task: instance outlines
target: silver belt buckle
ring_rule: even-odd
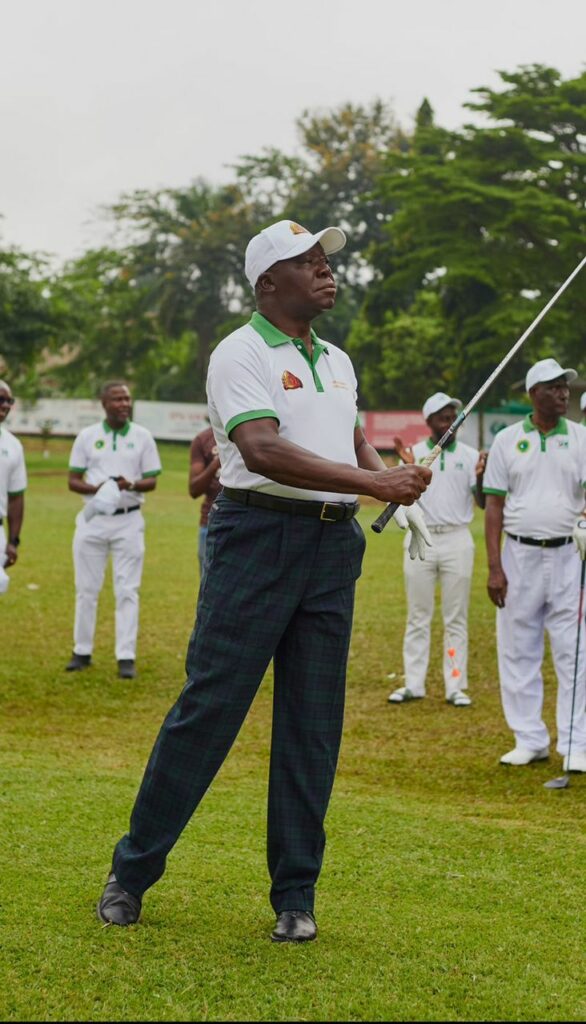
[[[320,516],[320,520],[328,522],[333,522],[337,521],[335,517],[333,518],[329,517],[326,513],[327,506],[337,507],[335,503],[324,502],[321,511]]]

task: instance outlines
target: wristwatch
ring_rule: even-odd
[[[14,537],[10,537],[8,543],[14,547],[18,547],[20,544],[20,538],[21,537],[18,536]]]

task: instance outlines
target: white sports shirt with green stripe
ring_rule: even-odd
[[[525,420],[504,429],[497,434],[490,449],[484,481],[484,493],[504,496],[503,527],[507,533],[537,539],[548,539],[571,535],[576,522],[584,508],[586,480],[586,427],[562,417],[554,429],[546,434],[540,433],[534,425],[530,414]]]
[[[131,481],[161,474],[161,464],[155,440],[147,429],[129,421],[118,431],[112,429],[105,420],[83,429],[73,443],[69,464],[70,471],[84,473],[86,482],[92,485],[100,484],[110,477],[122,476]],[[133,507],[144,502],[144,496],[139,492],[123,490],[120,495],[119,508]],[[83,497],[86,503],[91,495]]]
[[[22,444],[13,434],[4,427],[0,429],[0,519],[7,515],[8,497],[13,497],[23,493],[27,486],[27,477]]]
[[[445,447],[432,466],[432,480],[426,491],[419,497],[418,502],[423,511],[426,523],[430,526],[462,526],[471,523],[474,511],[473,495],[476,488],[476,477],[475,470],[479,455],[477,450],[457,440]],[[416,464],[421,464],[436,444],[431,438],[417,443],[411,448]]]
[[[249,322],[224,339],[211,355],[207,383],[209,419],[217,441],[221,466],[220,482],[227,487],[254,490],[295,499],[353,503],[355,495],[297,488],[278,483],[260,475],[249,472],[236,445],[230,439],[231,431],[241,423],[260,418],[273,418],[279,422],[279,436],[326,459],[355,466],[354,429],[357,422],[357,383],[350,358],[338,346],[322,342],[312,330],[313,356],[311,360],[302,341],[285,335],[256,311]]]

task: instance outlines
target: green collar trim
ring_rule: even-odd
[[[105,433],[113,433],[117,435],[123,436],[127,435],[130,429],[131,425],[131,421],[129,420],[126,422],[123,428],[119,430],[113,430],[105,419],[102,424]]]
[[[256,310],[252,315],[249,323],[261,336],[265,342],[270,347],[277,347],[292,341],[294,343],[302,339],[292,338],[281,331],[261,314]],[[328,353],[327,346],[320,342],[314,330],[311,328],[311,338],[315,353],[314,363],[322,352]]]
[[[456,450],[457,440],[454,440],[441,451],[448,451],[452,453]],[[431,437],[426,440],[427,447],[431,450],[435,447],[437,442]]]
[[[560,417],[557,424],[553,429],[546,433],[538,431],[542,437],[549,437],[560,434],[561,435],[568,435],[568,428],[567,421],[564,417]],[[526,434],[539,429],[533,424],[533,412],[527,416],[523,422],[523,429]]]

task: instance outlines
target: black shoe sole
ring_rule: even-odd
[[[131,927],[139,923],[140,918],[135,921],[125,924],[121,924],[118,922],[114,922],[110,920],[103,915],[101,911],[100,906],[101,901],[98,901],[96,908],[96,913],[98,920],[107,926],[120,927]]]
[[[317,938],[317,932],[312,936],[304,938],[292,938],[276,936],[273,934],[271,934],[271,942],[282,944],[287,943],[299,944],[307,942],[315,941]]]

